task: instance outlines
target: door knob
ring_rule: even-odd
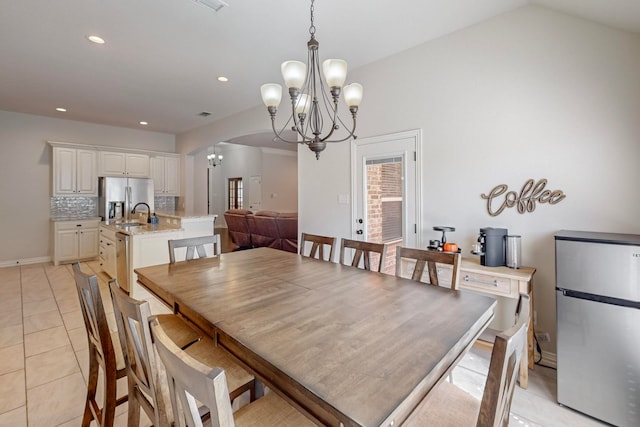
[[[356,234],[361,235],[363,234],[363,230],[362,229],[358,229],[357,231],[356,229]]]

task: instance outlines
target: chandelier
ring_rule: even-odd
[[[222,164],[223,156],[224,155],[218,154],[220,155],[216,155],[215,150],[215,144],[213,147],[213,153],[208,153],[207,157],[209,164],[211,167],[215,167]]]
[[[317,160],[328,142],[342,142],[355,137],[356,117],[363,93],[363,86],[355,82],[343,87],[347,72],[347,62],[339,59],[327,59],[322,64],[324,80],[321,78],[318,52],[319,42],[315,39],[314,12],[314,0],[311,0],[309,33],[311,37],[307,44],[308,48],[308,57],[307,64],[297,61],[286,61],[282,63],[281,70],[291,101],[291,115],[283,127],[278,131],[275,125],[275,118],[282,95],[282,87],[278,84],[270,83],[261,86],[261,94],[271,118],[274,139],[289,143],[305,143],[311,151],[315,152]],[[352,126],[344,138],[331,139],[341,125],[347,128],[338,115],[338,102],[342,91],[352,117]],[[289,140],[282,136],[283,131],[292,122],[291,130],[297,133],[299,140]],[[323,127],[327,124],[327,133],[322,135]],[[325,81],[329,92],[325,89]]]

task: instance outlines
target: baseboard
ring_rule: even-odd
[[[11,261],[0,261],[0,268],[2,268],[22,265],[42,263],[51,262],[51,257],[48,256],[46,257],[30,258]]]
[[[555,369],[557,369],[557,355],[558,354],[543,350],[541,355],[541,359],[538,363],[539,365]]]

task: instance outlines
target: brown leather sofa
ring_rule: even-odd
[[[298,218],[297,213],[283,213],[272,211],[260,211],[253,213],[247,210],[229,210],[224,213],[225,220],[232,240],[238,247],[238,249],[245,249],[255,247],[269,247],[297,253],[298,249],[297,241],[298,235],[297,224],[298,226]]]

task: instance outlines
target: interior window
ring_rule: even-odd
[[[228,203],[228,209],[243,209],[243,185],[242,178],[228,178],[228,196],[229,194]]]

